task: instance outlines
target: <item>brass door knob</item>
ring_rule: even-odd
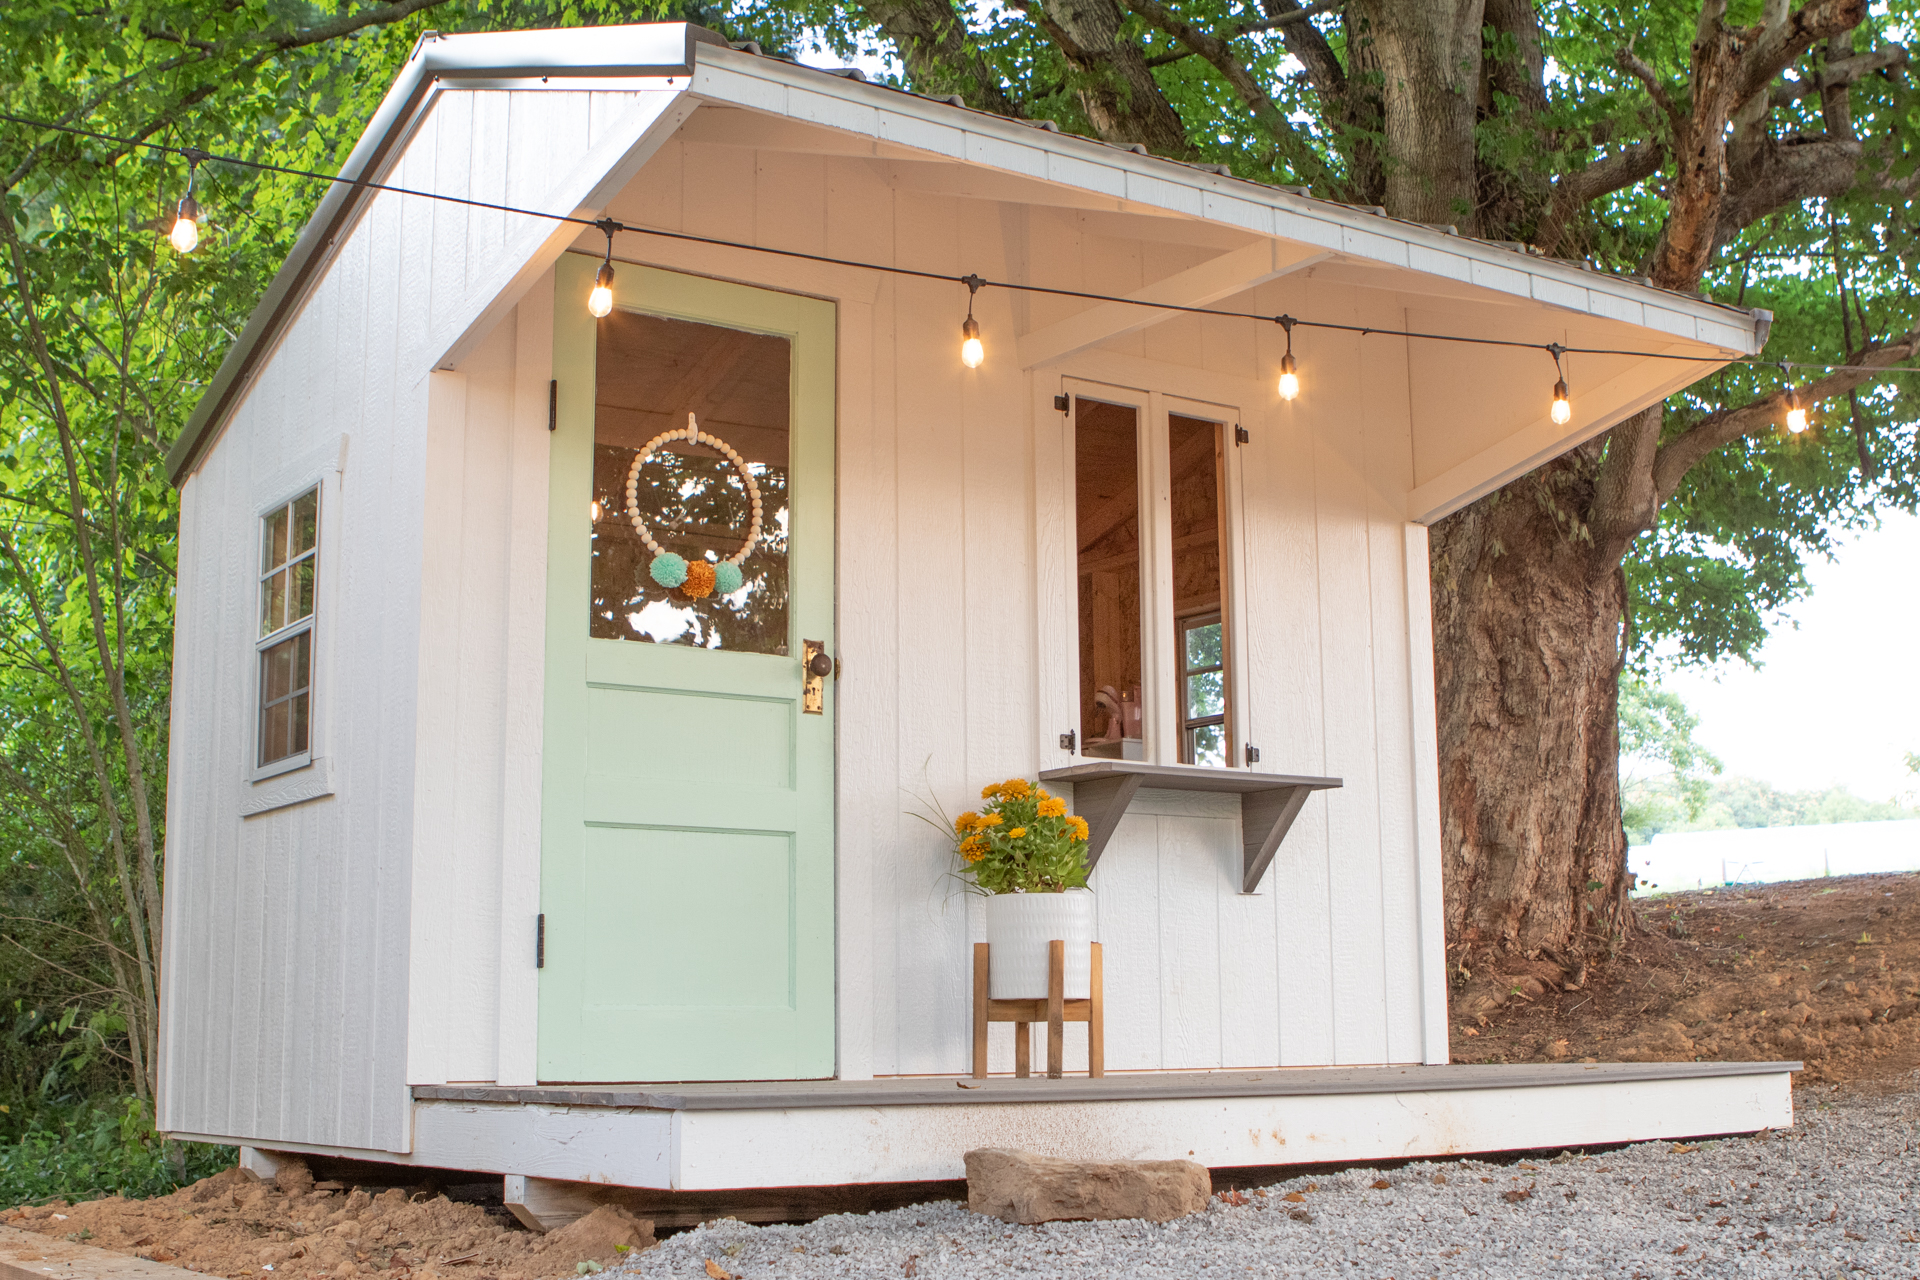
[[[835,665],[833,659],[823,651],[815,653],[808,664],[808,671],[812,675],[823,679],[833,674]]]

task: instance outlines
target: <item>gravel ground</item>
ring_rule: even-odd
[[[1321,1172],[1214,1198],[1207,1212],[1161,1226],[1136,1221],[1009,1226],[945,1202],[871,1215],[834,1215],[803,1226],[753,1227],[729,1219],[678,1234],[607,1276],[663,1277],[878,1277],[932,1280],[1028,1273],[1059,1277],[1334,1276],[1364,1278],[1587,1276],[1621,1277],[1920,1277],[1920,1094],[1846,1098],[1802,1093],[1793,1130],[1689,1145],[1662,1143],[1501,1163],[1459,1159]]]

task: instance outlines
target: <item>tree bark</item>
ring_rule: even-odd
[[[1625,599],[1619,567],[1596,555],[1581,520],[1596,490],[1596,452],[1588,447],[1557,460],[1434,526],[1431,541],[1443,825],[1443,883],[1447,936],[1457,945],[1525,953],[1592,954],[1617,944],[1628,924],[1625,834],[1620,824],[1616,704]]]
[[[1372,42],[1384,84],[1384,127],[1388,165],[1385,177],[1385,206],[1395,216],[1431,224],[1459,224],[1464,231],[1477,231],[1474,131],[1481,62],[1483,0],[1355,0],[1350,13],[1359,17],[1359,31],[1350,24],[1348,35]]]

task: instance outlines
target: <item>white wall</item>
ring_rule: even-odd
[[[517,337],[546,323],[537,303],[502,321],[462,375],[428,375],[442,343],[494,295],[491,272],[525,236],[550,234],[550,223],[389,194],[378,197],[338,248],[326,274],[184,490],[169,786],[160,1127],[174,1132],[405,1151],[410,1069],[425,1079],[505,1078],[529,1029],[500,1015],[502,939],[526,932],[502,903],[531,900],[501,851],[535,839],[516,780],[537,775],[538,695],[524,693],[540,664],[538,626],[512,631],[509,602],[539,597],[541,570],[507,534],[501,506],[544,524],[544,436],[511,431],[531,413],[544,427],[545,354],[522,367]],[[630,134],[644,94],[463,91],[442,94],[411,140],[391,181],[400,186],[534,205],[605,140]],[[324,476],[314,767],[262,783],[250,783],[259,509]]]
[[[1183,320],[1159,325],[1030,375],[1015,368],[1012,337],[1082,305],[987,289],[976,301],[989,359],[971,374],[956,360],[963,287],[627,235],[615,256],[840,299],[839,780],[841,1075],[959,1072],[967,1065],[969,941],[982,936],[977,915],[951,883],[945,845],[909,812],[929,797],[956,813],[989,781],[1066,763],[1051,708],[1072,693],[1048,688],[1045,611],[1058,609],[1072,565],[1049,560],[1062,517],[1051,500],[1061,422],[1049,402],[1069,376],[1238,406],[1254,440],[1244,451],[1251,740],[1263,747],[1262,770],[1344,776],[1345,788],[1310,801],[1257,897],[1240,897],[1238,813],[1215,798],[1154,791],[1139,798],[1094,876],[1109,973],[1108,1066],[1117,1070],[1446,1060],[1437,913],[1422,921],[1415,752],[1432,718],[1415,716],[1416,669],[1408,638],[1409,553],[1402,513],[1412,474],[1405,344],[1393,339],[1296,338],[1309,392],[1283,407],[1270,386],[1280,336],[1243,321]],[[1191,244],[1154,243],[1155,220],[1001,205],[912,190],[922,166],[682,141],[666,145],[609,211],[624,221],[835,256],[1122,294],[1219,252],[1217,229],[1193,228]],[[1352,289],[1293,277],[1261,288],[1252,306],[1402,326],[1405,311],[1378,294],[1363,312]],[[1010,1028],[994,1028],[995,1069],[1011,1069]]]
[[[1198,318],[1162,324],[1029,375],[1014,367],[1013,337],[1074,307],[990,290],[978,299],[990,357],[976,374],[957,364],[960,286],[627,235],[615,256],[836,299],[839,307],[839,894],[840,1074],[851,1077],[964,1070],[972,910],[949,886],[946,845],[908,812],[926,799],[963,808],[985,782],[1058,764],[1058,613],[1073,567],[1060,559],[1058,386],[1069,376],[1235,406],[1254,439],[1242,452],[1250,654],[1247,734],[1270,771],[1342,775],[1345,788],[1311,800],[1256,897],[1238,895],[1239,822],[1216,798],[1146,792],[1122,825],[1094,878],[1108,956],[1112,1069],[1444,1060],[1443,983],[1421,872],[1438,854],[1419,822],[1425,654],[1409,651],[1408,600],[1425,603],[1402,513],[1412,476],[1405,350],[1391,339],[1297,341],[1308,391],[1290,408],[1271,395],[1278,330]],[[472,335],[455,370],[429,374],[447,336],[482,311],[517,230],[500,215],[384,195],[360,224],[185,493],[172,767],[163,1127],[234,1138],[404,1151],[407,1083],[533,1080],[537,812],[551,286],[538,282],[502,320]],[[1221,251],[1222,231],[1176,220],[998,205],[920,189],[924,166],[673,141],[654,157],[608,210],[622,220],[810,252],[1122,293]],[[291,461],[337,455],[350,440],[323,536],[320,731],[332,793],[242,819],[250,800],[253,521]],[[619,116],[627,95],[447,93],[410,144],[397,183],[530,204]],[[1255,305],[1404,324],[1399,302],[1299,276],[1262,287]],[[996,1068],[1011,1065],[1005,1027],[995,1029]]]

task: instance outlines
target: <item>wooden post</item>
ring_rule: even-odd
[[[1028,1078],[1031,1073],[1031,1045],[1030,1022],[1014,1022],[1015,1074],[1017,1078]]]
[[[1091,944],[1088,1024],[1088,1048],[1089,1078],[1104,1077],[1103,951],[1099,941]]]
[[[975,1079],[986,1079],[988,1074],[989,982],[990,968],[989,943],[981,942],[973,946],[973,1021],[972,1074]]]
[[[1064,1017],[1064,940],[1054,939],[1049,942],[1049,971],[1047,1005],[1047,1074],[1049,1079],[1060,1079],[1063,1075],[1064,1041],[1063,1029]]]

